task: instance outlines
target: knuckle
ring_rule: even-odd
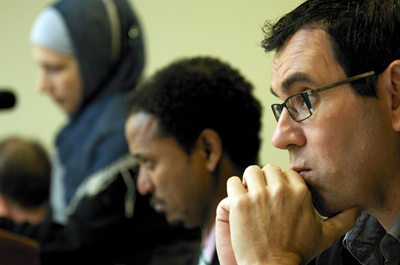
[[[245,178],[247,175],[251,175],[255,172],[256,172],[260,171],[260,167],[255,165],[250,165],[252,166],[248,166],[245,170],[243,174]]]
[[[310,192],[307,186],[305,185],[297,185],[296,188],[296,193],[304,197],[306,197],[311,196]]]
[[[276,165],[272,164],[268,164],[264,166],[263,169],[264,170],[271,169],[276,170],[280,170],[280,167]]]
[[[239,178],[240,177],[234,176],[230,177],[227,181],[227,185],[230,186],[228,185],[232,185],[236,183],[237,183],[238,180],[241,182]]]

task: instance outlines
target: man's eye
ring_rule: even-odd
[[[307,104],[303,96],[302,95],[298,95],[291,98],[291,100],[289,102],[290,107],[292,111],[292,112],[296,112],[300,111],[304,109],[307,109]]]
[[[148,159],[141,159],[140,164],[148,169],[153,169],[154,167],[154,162],[152,160]]]
[[[48,73],[56,73],[62,70],[64,68],[61,66],[46,66],[45,69]]]
[[[298,99],[299,103],[299,106],[303,108],[307,108],[307,104],[303,96],[299,96],[299,101]]]
[[[297,109],[293,107],[290,105],[287,106],[287,107],[290,112],[293,113],[298,113]]]

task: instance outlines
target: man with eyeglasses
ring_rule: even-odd
[[[253,166],[246,169],[242,181],[235,177],[228,179],[228,197],[221,202],[217,211],[217,249],[221,264],[306,264],[310,262],[317,264],[399,264],[400,260],[400,46],[400,4],[398,0],[365,0],[361,1],[319,0],[309,0],[273,24],[266,23],[264,27],[265,37],[261,45],[267,52],[276,51],[272,64],[271,92],[284,102],[271,106],[278,123],[272,141],[275,147],[288,150],[290,157],[290,170],[283,172],[278,166],[268,165],[262,169]]]

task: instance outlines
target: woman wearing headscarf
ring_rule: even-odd
[[[190,257],[197,243],[198,232],[169,227],[163,218],[154,212],[149,206],[148,198],[140,196],[136,191],[135,180],[137,169],[137,162],[130,156],[124,134],[124,126],[126,117],[124,104],[128,93],[134,88],[142,72],[144,64],[143,36],[140,25],[129,4],[124,0],[62,0],[46,8],[37,18],[32,28],[31,39],[33,46],[33,57],[40,67],[39,90],[48,94],[69,115],[67,124],[57,135],[53,166],[51,194],[51,210],[46,221],[41,226],[16,225],[5,219],[0,219],[0,226],[32,237],[40,243],[42,264],[87,264],[158,264],[156,260],[161,259],[161,263],[171,258],[170,254],[176,258],[174,264],[184,264],[185,256]],[[182,240],[187,243],[180,246]]]

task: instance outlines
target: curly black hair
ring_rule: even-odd
[[[218,59],[206,57],[198,57],[181,59],[156,72],[153,76],[142,83],[133,91],[128,100],[128,114],[131,115],[140,112],[148,113],[157,117],[162,135],[174,137],[186,153],[190,154],[201,132],[205,129],[213,129],[219,134],[222,142],[223,148],[235,165],[244,168],[258,162],[258,152],[260,145],[259,132],[261,125],[261,106],[257,99],[252,95],[253,87],[237,70],[233,69],[226,63],[222,62]]]

